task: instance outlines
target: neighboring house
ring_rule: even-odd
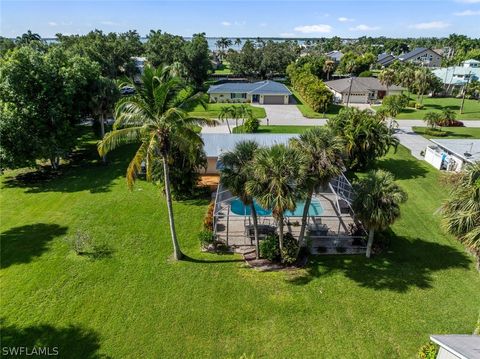
[[[475,60],[471,59],[463,62],[461,66],[454,66],[445,68],[441,68],[433,70],[433,72],[443,83],[446,94],[450,95],[454,94],[455,91],[459,92],[466,84],[471,82],[480,80],[480,61]]]
[[[396,57],[392,54],[382,53],[377,56],[377,64],[378,64],[383,67],[387,67],[388,66],[396,60]]]
[[[292,134],[218,134],[202,133],[201,135],[204,145],[204,150],[207,157],[207,167],[204,171],[205,174],[212,175],[219,174],[220,169],[222,168],[222,164],[218,160],[221,154],[225,152],[232,151],[238,142],[250,140],[257,142],[262,147],[269,147],[275,144],[288,144],[290,139],[294,137],[298,137],[298,135]]]
[[[431,341],[440,346],[436,359],[471,359],[480,358],[480,335],[465,335],[456,334],[452,335],[430,335]]]
[[[427,48],[417,48],[407,53],[399,56],[398,55],[398,59],[403,62],[410,62],[414,63],[418,65],[429,67],[441,67],[442,56],[431,49]]]
[[[335,50],[333,51],[331,51],[325,54],[327,58],[331,59],[332,60],[337,63],[339,63],[342,57],[343,57],[343,53],[341,51]]]
[[[480,161],[480,140],[476,139],[432,139],[433,145],[428,146],[425,151],[425,161],[429,163],[436,168],[441,170],[460,172],[466,164],[472,164],[476,161]]]
[[[397,94],[401,94],[404,88],[394,85],[389,86],[389,88],[381,84],[377,78],[371,77],[354,77],[350,78],[346,78],[324,82],[334,95],[334,102],[339,103],[357,103],[366,104],[383,99],[386,95]]]
[[[252,83],[244,82],[228,82],[217,85],[212,85],[207,92],[209,94],[211,102],[250,102],[262,104],[289,104],[292,93],[285,85],[271,80],[266,80]]]

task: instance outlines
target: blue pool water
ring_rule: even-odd
[[[231,202],[230,207],[231,212],[238,215],[250,215],[250,206],[245,206],[240,199],[236,199]],[[319,216],[323,213],[323,209],[320,203],[317,199],[313,198],[308,212],[309,216]],[[296,216],[302,216],[305,205],[305,201],[297,201],[297,205],[295,211],[286,211],[284,215],[287,217]],[[268,209],[265,209],[259,205],[255,200],[254,205],[258,216],[271,216],[272,211]]]

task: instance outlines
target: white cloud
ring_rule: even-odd
[[[322,24],[318,24],[316,25],[310,25],[298,26],[294,28],[294,31],[304,33],[329,33],[332,31],[332,27],[330,25]]]
[[[221,25],[226,26],[231,26],[231,23],[227,21],[223,21],[222,20]]]
[[[464,10],[466,11],[452,13],[456,16],[473,16],[480,15],[480,10],[476,11],[470,10]]]
[[[337,20],[341,22],[349,22],[354,21],[354,19],[346,17],[339,17]]]
[[[372,31],[380,29],[380,27],[378,26],[371,26],[363,24],[361,24],[351,28],[350,27],[350,31]]]
[[[293,33],[287,32],[283,32],[279,34],[281,38],[282,37],[295,37],[295,34]]]
[[[53,27],[59,25],[55,22],[51,21],[52,22],[48,22],[48,25]]]
[[[449,24],[442,21],[430,21],[432,22],[428,22],[413,24],[408,26],[409,28],[420,29],[418,30],[433,29],[440,29],[445,28],[449,26]]]

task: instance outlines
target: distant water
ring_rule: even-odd
[[[235,41],[238,38],[228,38],[232,41],[232,45],[228,47],[235,50],[241,49],[243,45],[248,39],[254,42],[260,39],[265,41],[270,40],[277,42],[283,42],[288,40],[292,41],[296,41],[299,45],[303,45],[307,40],[311,41],[316,39],[294,38],[240,38],[242,44],[236,46]],[[221,38],[217,37],[207,37],[208,46],[212,50],[217,50],[216,41]],[[44,40],[48,43],[56,43],[58,39],[54,38],[45,38]],[[142,37],[141,40],[144,44],[147,40],[146,37]],[[191,39],[191,37],[183,37],[187,41]]]

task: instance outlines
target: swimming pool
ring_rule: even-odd
[[[237,215],[250,215],[251,210],[250,205],[246,206],[243,203],[240,199],[236,199],[231,202],[230,207],[231,212]],[[309,216],[320,216],[323,212],[323,208],[318,200],[313,197],[308,212]],[[297,201],[297,205],[295,211],[287,211],[283,214],[287,217],[298,216],[302,216],[305,205],[305,201]],[[272,211],[268,209],[265,209],[259,205],[255,200],[254,205],[258,216],[272,216]]]

